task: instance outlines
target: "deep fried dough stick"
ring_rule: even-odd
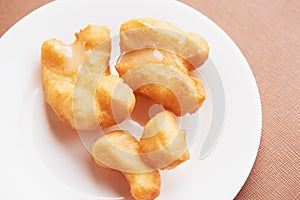
[[[109,62],[111,47],[110,32],[106,27],[102,26],[89,25],[83,30],[76,34],[76,40],[72,45],[67,45],[56,39],[51,39],[44,42],[42,46],[42,54],[41,58],[42,66],[42,80],[45,98],[46,101],[57,115],[60,120],[75,129],[92,129],[98,126],[105,127],[119,123],[127,117],[133,110],[135,103],[135,98],[131,89],[118,77],[110,75],[109,66]],[[113,104],[125,112],[113,112],[112,108]],[[122,99],[119,94],[124,94]],[[86,66],[82,67],[83,63]]]
[[[131,134],[125,131],[120,131],[111,132],[97,139],[93,146],[92,150],[92,154],[94,159],[96,163],[105,168],[116,170],[122,173],[125,177],[127,181],[130,186],[130,191],[133,197],[138,200],[153,200],[159,195],[161,182],[160,179],[160,175],[158,171],[152,169],[146,165],[145,165],[140,156],[139,143]]]
[[[160,169],[167,170],[175,168],[178,165],[184,162],[190,158],[189,153],[187,149],[186,142],[186,131],[180,131],[172,114],[168,111],[162,111],[149,120],[145,126],[143,134],[140,140],[140,150],[145,154],[142,154],[145,161],[151,166],[156,169]]]

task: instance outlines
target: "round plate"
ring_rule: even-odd
[[[197,137],[191,139],[191,159],[178,167],[174,170],[161,172],[162,178],[161,195],[156,199],[233,199],[241,188],[249,174],[255,160],[260,141],[262,116],[258,90],[251,69],[240,51],[230,38],[215,24],[205,16],[193,9],[177,1],[150,1],[130,0],[122,1],[114,0],[106,1],[102,0],[74,1],[65,0],[52,2],[40,8],[21,20],[6,33],[0,40],[0,49],[2,72],[0,76],[2,96],[1,104],[2,136],[0,142],[0,155],[1,159],[0,174],[0,186],[1,190],[0,199],[25,199],[29,198],[50,199],[130,199],[129,188],[124,178],[118,173],[104,170],[95,164],[81,142],[76,132],[62,124],[44,102],[40,74],[40,50],[42,42],[51,38],[57,38],[71,44],[75,32],[89,24],[106,25],[111,29],[111,36],[117,35],[121,24],[130,18],[151,17],[168,21],[180,27],[185,31],[198,33],[206,39],[211,49],[209,61],[199,71],[208,92],[208,98],[203,106],[196,115],[198,120],[189,120],[191,116],[185,116],[181,127],[197,129]],[[199,153],[209,129],[215,127],[212,116],[225,116],[225,120],[217,122],[217,126],[222,126],[222,134],[217,144],[211,153],[205,159],[199,160]],[[215,104],[224,106],[219,107]]]

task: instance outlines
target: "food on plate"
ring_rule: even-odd
[[[121,56],[119,58],[117,62],[116,68],[120,76],[122,76],[132,69],[149,64],[162,64],[168,67],[175,68],[173,69],[178,69],[182,72],[186,74],[188,74],[187,66],[191,65],[189,62],[182,58],[174,54],[164,50],[160,49],[148,48],[144,48],[146,49],[141,49],[132,51],[125,53]]]
[[[151,120],[149,120],[145,126],[142,136],[140,140],[140,149],[142,153],[142,156],[146,163],[156,169],[160,169],[167,170],[172,169],[183,162],[184,162],[190,158],[189,153],[187,149],[186,142],[186,132],[183,130],[179,130],[174,117],[172,113],[168,111],[162,111],[154,116]]]
[[[138,18],[136,19],[129,20],[122,24],[120,30],[120,42],[121,52],[127,52],[134,51],[140,49],[149,48],[162,49],[170,52],[181,57],[189,62],[192,65],[186,65],[189,72],[200,66],[203,65],[208,58],[209,51],[209,47],[207,43],[204,38],[199,35],[195,33],[186,33],[176,26],[172,25],[171,23],[156,19],[150,18]]]
[[[173,114],[180,116],[194,113],[200,108],[206,97],[204,86],[201,81],[193,77],[188,73],[204,64],[208,57],[209,49],[207,43],[200,35],[193,33],[186,33],[177,27],[167,22],[150,18],[131,19],[122,25],[120,31],[120,42],[121,54],[116,65],[116,69],[120,76],[111,75],[109,65],[111,50],[110,30],[103,26],[89,25],[78,33],[75,33],[76,39],[72,44],[68,45],[57,39],[51,39],[43,42],[41,59],[42,65],[42,81],[45,99],[60,120],[77,130],[90,130],[99,126],[103,128],[118,124],[125,120],[132,113],[135,106],[135,95],[139,95],[147,98],[158,104],[162,105],[166,110],[158,113],[146,123],[143,133],[139,141],[128,132],[123,130],[114,130],[97,139],[92,146],[92,155],[95,162],[101,167],[117,171],[124,175],[130,187],[130,192],[136,200],[153,200],[160,195],[161,180],[159,170],[169,170],[173,169],[190,158],[186,142],[186,131],[179,129]]]
[[[95,141],[92,147],[92,155],[96,163],[103,168],[115,170],[122,173],[125,177],[130,187],[130,191],[133,197],[138,200],[151,200],[156,198],[160,193],[160,188],[161,182],[158,170],[169,170],[174,168],[190,158],[186,143],[186,132],[179,129],[172,113],[168,111],[162,111],[149,120],[146,125],[140,141],[135,138],[128,132],[120,130],[116,130],[106,134]]]
[[[182,72],[179,68],[166,65],[162,64],[153,63],[149,63],[142,66],[136,65],[131,64],[129,68],[127,64],[123,65],[122,58],[116,67],[117,71],[120,71],[120,75],[129,86],[134,90],[136,95],[140,95],[150,99],[156,103],[162,105],[166,109],[172,112],[178,116],[182,116],[188,113],[193,113],[197,111],[201,106],[206,97],[204,87],[201,81],[195,78],[191,77],[187,74]]]
[[[68,45],[57,39],[51,39],[44,42],[42,46],[41,60],[42,66],[42,80],[45,99],[61,121],[75,129],[80,129],[89,130],[98,126],[105,127],[113,125],[122,121],[132,112],[135,104],[135,97],[132,90],[124,83],[122,79],[116,76],[110,75],[109,63],[111,48],[110,30],[103,26],[89,25],[86,28],[75,34],[76,38],[74,44]],[[113,106],[117,108],[113,110]]]
[[[130,187],[130,191],[133,197],[138,200],[152,200],[156,198],[160,193],[160,188],[161,184],[160,175],[158,171],[152,169],[146,165],[143,161],[140,156],[139,142],[129,133],[125,131],[118,130],[106,134],[95,141],[92,148],[92,154],[94,159],[97,164],[105,168],[116,170],[122,173],[125,177]]]
[[[207,42],[201,36],[194,33],[185,33],[179,28],[167,22],[151,18],[141,18],[130,20],[122,24],[120,30],[120,42],[121,54],[116,65],[116,69],[125,82],[134,90],[136,95],[143,96],[161,105],[166,109],[178,116],[182,116],[188,113],[192,114],[198,110],[201,106],[206,97],[204,87],[201,81],[189,75],[190,71],[204,64],[208,57],[209,49]]]

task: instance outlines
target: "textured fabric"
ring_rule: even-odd
[[[236,199],[300,199],[300,121],[299,117],[300,101],[300,0],[295,0],[183,0],[181,1],[193,7],[209,17],[220,26],[223,30],[229,34],[244,54],[250,65],[255,76],[260,91],[263,113],[263,126],[261,142],[257,158],[249,177]],[[0,0],[0,36],[20,18],[34,9],[50,1],[48,0]]]
[[[49,2],[52,2],[49,0],[0,0],[0,36],[1,36],[14,24],[23,17],[28,14],[35,9]]]

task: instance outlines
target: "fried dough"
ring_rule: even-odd
[[[135,102],[135,98],[131,89],[118,77],[109,75],[109,63],[111,47],[110,32],[106,27],[90,25],[83,30],[75,34],[76,38],[75,42],[70,45],[65,44],[57,39],[51,39],[44,42],[42,46],[41,60],[42,66],[42,80],[45,99],[61,121],[75,129],[82,129],[87,130],[95,128],[99,125],[103,127],[110,126],[123,120],[132,112]],[[117,115],[118,121],[114,120],[114,117],[111,106],[113,104],[107,101],[116,102],[121,109],[126,111],[122,117],[119,112]],[[123,99],[116,95],[119,93],[110,88],[114,88],[125,94]],[[100,103],[104,101],[103,98],[107,98],[105,106]]]
[[[140,149],[143,154],[142,155],[147,164],[151,166],[156,169],[170,170],[174,168],[178,165],[184,162],[190,158],[189,153],[187,149],[186,142],[186,132],[179,129],[173,116],[169,111],[162,111],[149,120],[145,126],[143,134],[140,140]]]
[[[136,95],[140,95],[148,98],[157,103],[161,105],[166,109],[172,112],[178,116],[182,116],[188,113],[194,113],[199,109],[206,97],[204,87],[201,81],[192,77],[187,74],[182,72],[179,68],[167,66],[162,64],[154,64],[150,63],[146,65],[141,66],[131,65],[123,65],[121,61],[116,67],[117,71],[120,71],[120,75],[129,86],[134,90]]]
[[[178,56],[167,51],[161,49],[145,48],[146,49],[142,49],[129,52],[125,53],[121,56],[119,58],[116,65],[116,69],[118,72],[120,76],[122,76],[126,73],[132,69],[149,64],[162,64],[168,67],[172,67],[174,69],[178,69],[184,73],[186,74],[188,73],[187,68],[188,65],[192,65],[190,63]]]
[[[141,49],[148,48],[162,49],[170,52],[181,57],[192,64],[186,66],[189,72],[198,67],[202,66],[208,58],[209,51],[209,47],[207,43],[204,38],[199,35],[195,33],[187,33],[183,31],[179,28],[175,26],[170,23],[160,20],[151,18],[140,18],[127,21],[121,25],[120,32],[120,42],[121,52],[128,52]]]
[[[156,198],[160,193],[160,188],[161,184],[160,175],[157,170],[153,170],[145,164],[142,160],[140,156],[139,143],[131,134],[125,131],[113,131],[97,139],[93,145],[92,149],[92,153],[93,157],[97,164],[105,168],[116,170],[122,173],[125,177],[130,187],[130,191],[133,197],[138,200],[152,200]]]

